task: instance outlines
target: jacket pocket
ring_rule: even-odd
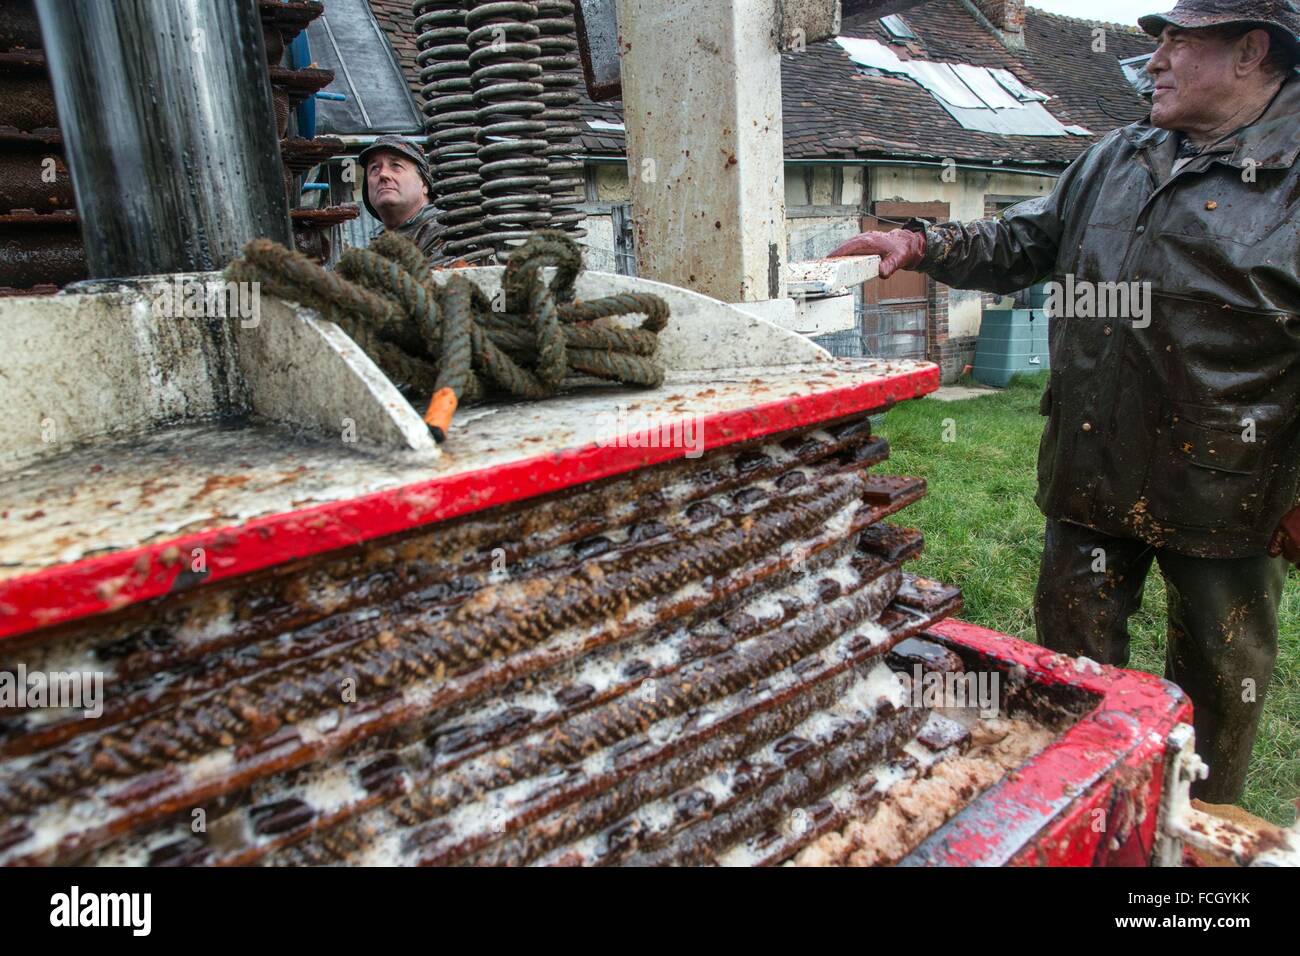
[[[1281,405],[1229,405],[1211,406],[1167,402],[1164,406],[1144,494],[1149,514],[1160,523],[1183,527],[1227,530],[1252,528],[1259,519],[1266,496],[1273,446],[1270,439],[1281,430],[1285,413]]]

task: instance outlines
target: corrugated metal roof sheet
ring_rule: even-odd
[[[916,61],[905,61],[906,75],[917,82],[940,101],[942,105],[971,110],[986,109],[986,105],[979,98],[958,76],[952,65],[940,62]]]
[[[1149,96],[1153,93],[1155,85],[1154,78],[1147,72],[1146,67],[1151,59],[1151,53],[1119,61],[1121,68],[1129,81],[1140,94]]]
[[[998,83],[1020,102],[1038,101],[1045,102],[1051,98],[1046,94],[1036,90],[1029,89],[1009,70],[998,68],[989,68],[988,72],[996,79]]]
[[[965,129],[1002,135],[1067,137],[1073,132],[1056,119],[1042,104],[1043,94],[1027,89],[1008,71],[969,64],[899,58],[890,48],[873,39],[837,37],[836,41],[856,63],[871,69],[906,76],[921,86]]]
[[[971,89],[988,108],[995,109],[1022,109],[1025,105],[993,76],[991,71],[986,68],[960,63],[952,65],[954,70],[967,87]]]
[[[880,22],[893,37],[904,40],[914,40],[918,39],[916,34],[900,15],[891,15],[880,18]]]
[[[1022,109],[995,110],[984,107],[972,109],[953,106],[939,98],[940,104],[963,128],[1002,135],[1029,136],[1069,136],[1069,130],[1054,117],[1039,103],[1024,104]]]

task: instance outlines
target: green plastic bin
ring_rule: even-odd
[[[1014,374],[1039,372],[1049,369],[1048,344],[1048,318],[1044,311],[1033,309],[1011,309],[1007,310],[988,310],[984,311],[973,371],[973,379],[982,384],[1005,388]]]

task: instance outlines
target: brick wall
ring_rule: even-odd
[[[997,203],[986,196],[985,200],[983,216],[987,219],[996,217],[1000,210],[1001,204]],[[981,297],[982,301],[982,308],[987,309],[992,306],[996,298],[992,293],[983,293]]]
[[[974,0],[975,4],[994,26],[1009,33],[1023,33],[1025,21],[1025,0]]]
[[[942,381],[946,384],[952,380],[951,373],[952,359],[949,336],[949,303],[950,291],[949,287],[928,277],[926,283],[927,307],[926,352],[927,359],[941,366]]]
[[[928,278],[927,282],[928,318],[926,358],[940,366],[942,384],[953,384],[959,380],[966,366],[974,364],[979,335],[951,337],[949,322],[949,305],[950,287]]]

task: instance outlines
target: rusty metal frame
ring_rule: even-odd
[[[1023,669],[1024,679],[1037,687],[1054,687],[1095,697],[1094,706],[1052,744],[988,790],[932,834],[899,864],[909,866],[1129,866],[1150,864],[1157,839],[1167,737],[1178,724],[1191,722],[1192,703],[1178,687],[1153,675],[1085,662],[956,619],[935,626],[924,636],[1003,670]]]
[[[214,529],[52,567],[0,583],[0,639],[148,600],[197,583],[175,556],[201,547],[207,554],[208,573],[200,584],[227,579],[489,508],[548,494],[680,457],[680,448],[587,445],[518,459],[502,466],[454,474],[371,494],[261,518],[236,526]],[[840,389],[704,416],[705,451],[867,411],[881,410],[903,400],[921,396],[939,387],[939,368],[926,366]]]

